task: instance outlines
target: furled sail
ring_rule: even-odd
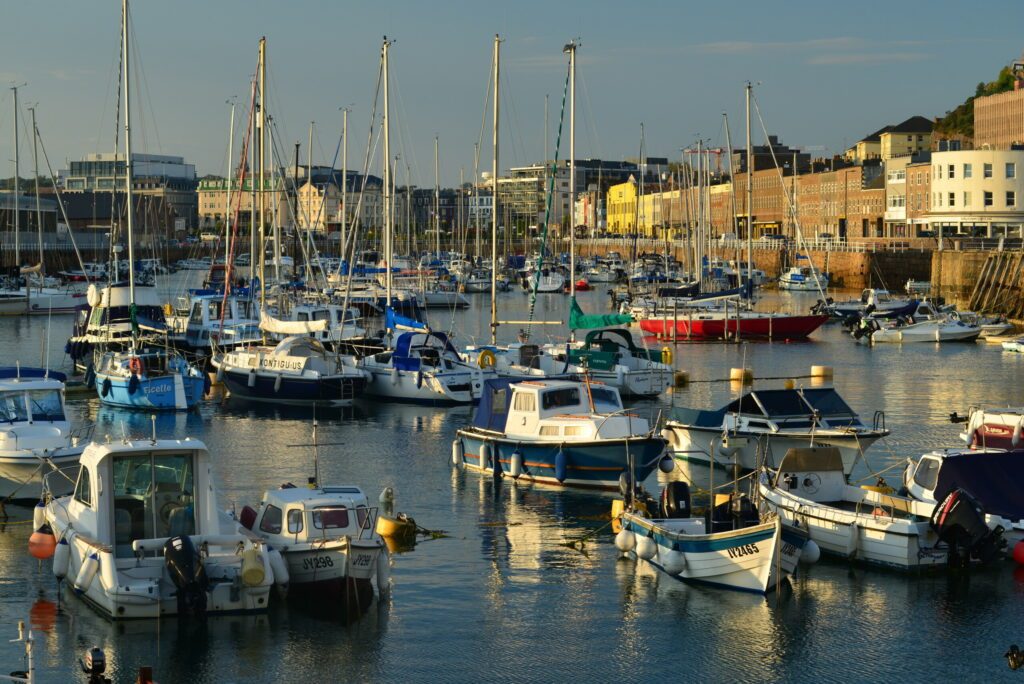
[[[274,334],[295,335],[300,335],[325,331],[328,326],[328,320],[294,321],[287,321],[278,319],[271,316],[265,312],[261,312],[260,319],[260,329]]]

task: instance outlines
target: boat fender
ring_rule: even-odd
[[[89,306],[95,308],[101,301],[101,294],[95,283],[90,283],[87,290],[86,300]]]
[[[500,457],[500,454],[495,444],[495,446],[491,460],[493,476],[496,479],[500,479],[503,475],[503,470]]]
[[[616,377],[616,386],[620,388],[624,388],[625,386],[626,371],[627,371],[626,367],[621,365],[616,365],[615,369]]]
[[[615,547],[624,554],[632,550],[636,544],[636,535],[631,531],[627,529],[623,529],[615,536]]]
[[[210,377],[208,373],[203,373],[203,396],[209,396],[212,387],[212,383]]]
[[[1017,447],[1021,439],[1022,429],[1024,429],[1024,416],[1023,414],[1016,424],[1011,438],[1011,443],[1013,447]]]
[[[110,392],[112,388],[112,384],[110,378],[105,378],[101,385],[101,397],[106,398]]]
[[[658,546],[654,539],[648,536],[638,536],[636,543],[636,553],[638,557],[648,561],[654,559],[657,554]]]
[[[676,466],[674,458],[666,451],[659,460],[658,465],[659,471],[665,474],[669,474],[673,472]]]
[[[481,470],[485,470],[490,467],[490,461],[491,449],[489,443],[485,442],[481,444],[479,451],[479,466]]]
[[[399,381],[399,370],[394,366],[391,371],[391,381],[392,385],[397,385]]]
[[[390,558],[386,547],[382,547],[377,559],[377,571],[376,576],[378,595],[383,596],[389,594],[391,587]]]
[[[460,469],[464,467],[464,446],[461,439],[456,438],[452,443],[452,465]]]
[[[266,577],[266,574],[262,555],[256,547],[252,547],[242,553],[241,572],[240,572],[243,585],[247,587],[254,587],[262,585]]]
[[[51,527],[48,523],[44,523],[32,533],[28,542],[28,549],[31,556],[39,560],[51,558],[55,554],[56,539]]]
[[[800,562],[806,564],[814,564],[820,559],[821,553],[820,548],[813,540],[808,539],[803,548],[800,557]]]
[[[280,551],[268,545],[266,550],[275,585],[282,591],[286,591],[290,582],[290,575],[287,566]]]
[[[216,384],[222,384],[224,375],[223,365],[217,366],[216,376],[215,380]]]
[[[87,367],[84,378],[84,383],[86,387],[95,387],[96,376],[93,363]]]
[[[33,529],[39,529],[45,521],[45,505],[43,501],[39,501],[35,506],[33,512]]]
[[[418,370],[416,378],[416,388],[419,389],[422,387],[423,379],[423,374],[422,370]]]
[[[567,477],[568,461],[568,454],[564,449],[560,448],[555,458],[555,475],[556,479],[559,483],[563,483]]]
[[[517,448],[511,455],[510,460],[509,473],[513,479],[517,479],[523,474],[523,455]]]
[[[70,546],[66,538],[62,538],[58,543],[53,558],[53,574],[59,581],[64,579],[67,575],[70,556]]]
[[[255,386],[257,377],[255,369],[251,369],[249,373],[247,381],[248,388],[252,388]]]
[[[661,349],[661,363],[666,364],[664,365],[672,366],[674,361],[673,351],[671,347],[666,346]]]
[[[99,558],[96,552],[91,552],[83,561],[77,574],[73,585],[73,589],[76,594],[80,595],[86,592],[93,581],[99,569]]]
[[[140,381],[138,375],[132,374],[129,379],[128,386],[128,391],[130,395],[134,395],[139,389]]]
[[[391,518],[394,514],[395,495],[393,488],[389,486],[384,488],[378,498],[378,501],[383,515]]]
[[[660,564],[666,573],[670,575],[678,575],[685,569],[686,565],[685,555],[680,550],[661,548],[658,552],[658,559]]]

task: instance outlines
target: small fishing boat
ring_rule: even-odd
[[[952,423],[965,423],[965,429],[959,436],[970,449],[992,449],[1013,450],[1020,448],[1022,433],[1024,429],[1024,407],[1009,407],[993,408],[971,407],[966,417],[954,413],[949,416]]]
[[[829,287],[830,275],[819,270],[812,266],[795,266],[790,268],[779,277],[778,285],[779,289],[794,291],[824,291]]]
[[[216,498],[209,455],[204,444],[196,440],[153,440],[92,443],[83,452],[73,495],[49,499],[42,516],[58,540],[53,555],[53,571],[58,580],[67,579],[72,592],[108,619],[158,618],[170,615],[200,617],[211,614],[265,611],[274,579],[272,550],[249,536],[223,512]],[[56,472],[46,477],[47,484],[56,477]]]
[[[1019,485],[1024,479],[1024,450],[1006,451],[1002,449],[959,449],[934,450],[920,456],[915,460],[910,458],[903,474],[903,487],[910,498],[934,505],[945,499],[948,494],[958,488],[968,491],[979,503],[984,510],[986,524],[991,528],[1001,527],[1010,552],[1024,537],[1024,490]]]
[[[771,312],[737,311],[737,307],[717,309],[703,309],[691,308],[679,310],[675,318],[664,316],[640,320],[641,329],[663,340],[680,339],[761,339],[802,340],[807,338],[828,320],[829,316],[819,314],[799,315]]]
[[[664,440],[655,434],[648,420],[626,411],[615,388],[596,383],[565,380],[539,380],[517,381],[506,378],[486,380],[482,398],[470,426],[459,430],[453,444],[452,460],[455,466],[497,475],[506,474],[514,479],[588,488],[616,489],[623,473],[634,463],[634,475],[641,481],[652,472],[664,450]]]
[[[376,580],[379,594],[389,591],[389,557],[383,540],[374,533],[378,509],[369,506],[367,497],[358,486],[321,486],[314,482],[307,488],[287,484],[278,489],[266,491],[258,508],[243,507],[238,518],[241,525],[281,554],[287,572],[275,567],[275,577],[284,574],[289,596],[331,602],[347,615],[365,612],[373,596],[373,581]]]
[[[1013,340],[1003,341],[1001,344],[1002,349],[1005,351],[1024,353],[1024,337],[1019,337]]]
[[[549,344],[544,347],[545,352],[553,357],[555,362],[566,361],[581,372],[587,372],[594,380],[616,387],[621,395],[627,397],[656,397],[671,385],[673,374],[671,349],[651,350],[638,347],[628,330],[619,328],[589,330],[583,341],[564,345]]]
[[[759,479],[759,494],[765,510],[775,513],[786,526],[807,532],[824,553],[900,570],[965,565],[970,561],[989,562],[997,556],[1005,543],[999,530],[988,529],[981,509],[963,489],[956,489],[937,505],[918,501],[882,491],[880,487],[856,487],[847,482],[839,450],[833,447],[790,449],[783,458],[777,471],[763,470]]]
[[[865,340],[871,344],[890,343],[912,343],[975,342],[981,334],[981,328],[947,317],[942,317],[937,319],[908,324],[899,319],[884,325],[870,318],[866,321],[872,324],[866,335],[857,337],[858,328],[854,330],[854,339]]]
[[[126,351],[107,351],[98,356],[95,369],[95,387],[101,402],[107,405],[125,408],[160,411],[181,411],[193,408],[210,389],[210,381],[207,375],[186,360],[183,355],[172,350],[155,346],[141,345],[135,349]]]
[[[901,312],[909,308],[911,312],[916,308],[916,299],[893,297],[888,290],[872,288],[867,288],[862,291],[860,299],[828,302],[828,308],[836,318],[844,319],[854,316],[860,316],[873,315],[877,317],[897,311]]]
[[[80,431],[72,431],[65,414],[64,392],[66,379],[63,374],[41,368],[9,367],[0,369],[0,419],[4,424],[0,429],[0,500],[18,503],[31,503],[39,500],[44,476],[50,472],[76,464],[84,447],[83,443],[91,433],[92,426]],[[72,483],[67,478],[53,479],[53,486],[62,494],[70,492]]]
[[[794,573],[805,549],[809,551],[808,560],[815,560],[813,546],[806,531],[784,527],[777,516],[763,520],[755,507],[746,496],[718,495],[723,499],[709,510],[709,515],[697,517],[692,514],[689,488],[685,482],[671,481],[666,484],[658,501],[646,496],[632,497],[620,515],[621,528],[614,541],[618,549],[650,563],[670,576],[685,582],[707,584],[729,589],[764,594],[769,592]]]
[[[706,463],[715,462],[730,466],[735,462],[744,470],[755,470],[766,462],[772,466],[772,454],[783,454],[796,447],[827,446],[838,448],[844,472],[848,474],[867,449],[888,434],[883,413],[876,412],[872,425],[866,425],[833,387],[815,388],[752,390],[716,411],[712,411],[675,407],[670,410],[662,433],[678,459]]]
[[[320,341],[304,335],[290,335],[276,345],[249,347],[226,352],[214,358],[212,364],[220,378],[233,396],[251,401],[296,405],[324,405],[339,406],[348,405],[365,390],[369,381],[368,373],[356,367],[353,359],[327,350]]]

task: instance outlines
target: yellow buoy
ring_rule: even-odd
[[[661,349],[661,362],[667,365],[672,366],[674,360],[673,351],[671,347],[666,346]]]
[[[824,366],[812,365],[810,375],[813,377],[832,378],[834,374],[833,368],[830,366]]]
[[[891,487],[886,485],[861,485],[861,488],[868,491],[879,493],[879,494],[890,495],[894,494],[895,490]]]
[[[732,368],[730,371],[730,380],[734,382],[740,382],[743,384],[750,384],[753,380],[752,372],[748,369],[742,368]]]
[[[242,556],[241,571],[241,575],[242,583],[248,587],[253,587],[262,585],[265,578],[265,570],[261,553],[254,547],[243,552]]]
[[[622,528],[621,523],[621,517],[620,517],[624,510],[624,500],[620,499],[614,499],[612,502],[611,515],[612,519],[611,524],[613,532],[617,534]]]
[[[795,380],[791,379],[787,379],[784,383],[784,388],[788,390],[793,390],[795,387]]]

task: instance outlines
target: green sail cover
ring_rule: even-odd
[[[599,328],[623,325],[633,322],[634,318],[628,314],[585,315],[578,304],[574,296],[571,300],[569,319],[569,329],[574,330]]]

